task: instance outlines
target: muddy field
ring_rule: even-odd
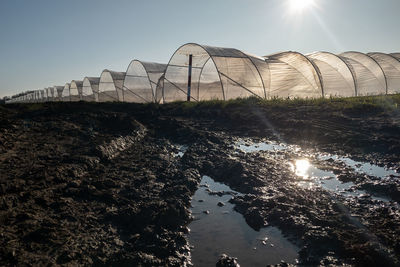
[[[207,226],[207,218],[225,208],[224,214],[240,219],[255,233],[276,234],[282,242],[277,258],[262,259],[265,265],[324,265],[399,266],[400,260],[400,113],[398,96],[355,99],[352,103],[329,100],[324,101],[262,102],[253,99],[227,102],[177,103],[165,105],[144,105],[113,103],[54,103],[0,106],[0,265],[15,266],[33,265],[178,266],[206,266],[202,259],[217,263],[220,254],[228,254],[219,264],[236,261],[242,266],[249,266],[252,259],[228,253],[228,247],[241,237],[233,229],[225,247],[214,248],[215,259],[205,254],[212,246],[200,253],[200,246],[211,239]],[[264,255],[276,245],[264,238],[249,246]],[[209,195],[215,208],[201,210]],[[193,233],[190,228],[203,230]],[[220,187],[212,188],[214,181]]]

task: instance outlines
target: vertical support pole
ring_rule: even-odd
[[[191,53],[189,56],[188,76],[188,80],[187,97],[187,101],[191,102],[190,101],[191,95],[191,84],[192,68],[192,60],[193,56]]]

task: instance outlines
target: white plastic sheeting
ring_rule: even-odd
[[[83,81],[82,88],[82,100],[85,101],[98,101],[98,94],[100,78],[98,77],[85,77]]]
[[[310,59],[319,70],[321,76],[323,91],[325,97],[347,97],[356,95],[356,86],[354,78],[350,68],[346,62],[338,56],[328,52],[317,52],[306,55],[308,59]]]
[[[182,101],[187,100],[188,96],[195,101],[215,99],[227,100],[242,97],[256,96],[265,98],[267,94],[264,84],[265,80],[269,80],[269,71],[268,66],[262,58],[253,56],[232,48],[224,48],[207,46],[191,43],[182,46],[177,50],[171,58],[166,69],[162,85],[157,87],[156,100],[161,102]],[[188,91],[188,75],[191,71],[190,97]],[[191,70],[189,67],[189,60],[191,56],[192,61]]]
[[[73,80],[72,82],[71,80],[69,91],[70,89],[70,101],[72,101],[74,102],[82,100],[82,89],[83,83],[84,82],[80,81]]]
[[[345,52],[337,55],[327,52],[316,52],[304,55],[300,53],[291,51],[282,52],[262,57],[257,56],[232,48],[214,47],[192,43],[188,43],[178,48],[170,59],[168,64],[153,63],[136,60],[131,61],[126,72],[119,72],[104,70],[99,78],[93,77],[86,77],[81,81],[73,81],[62,86],[58,86],[32,91],[12,97],[7,103],[57,101],[118,101],[144,103],[155,102],[161,103],[175,101],[196,101],[216,99],[226,100],[236,98],[253,96],[265,99],[276,98],[299,98],[344,97],[400,93],[400,53],[394,53],[388,54],[376,52],[366,54],[353,51]]]
[[[56,86],[52,87],[54,88],[54,95],[53,97],[54,101],[62,101],[62,96],[64,89],[64,87],[62,86]]]
[[[125,72],[117,72],[108,70],[104,70],[101,75],[100,78],[98,90],[98,101],[100,102],[119,101],[123,101],[123,91],[122,89],[125,76]]]
[[[365,54],[358,52],[351,51],[349,52],[341,53],[339,56],[346,62],[350,65],[353,72],[355,78],[357,95],[361,96],[366,95],[378,95],[387,93],[387,85],[385,76],[383,71],[379,64],[375,60],[369,56]]]
[[[156,89],[160,79],[163,75],[168,65],[164,64],[157,63],[138,61],[140,60],[132,60],[127,69],[123,86],[123,101],[125,102],[148,103],[156,101]]]
[[[64,101],[69,102],[70,100],[70,83],[66,83],[62,91],[61,97],[61,101]]]
[[[367,54],[371,57],[379,64],[383,71],[385,75],[387,82],[387,92],[390,94],[396,93],[400,93],[400,61],[395,57],[391,55],[380,53],[374,52],[376,53],[369,53]]]
[[[320,76],[314,64],[305,56],[297,52],[288,51],[270,55],[265,57],[270,69],[271,76],[270,91],[270,97],[285,98],[299,97],[304,98],[308,97],[315,98],[322,97],[323,95],[322,85]]]

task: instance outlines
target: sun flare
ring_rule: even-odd
[[[315,5],[315,1],[313,0],[289,0],[289,4],[290,6],[291,12],[296,13],[300,13],[314,6]]]

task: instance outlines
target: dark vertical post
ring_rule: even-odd
[[[189,56],[188,76],[188,84],[187,97],[187,101],[190,101],[191,95],[191,84],[192,68],[192,57],[193,57],[191,53]]]

